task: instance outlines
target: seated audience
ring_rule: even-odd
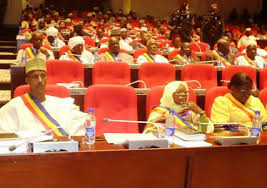
[[[51,60],[55,59],[54,56],[53,52],[43,47],[42,48],[43,40],[43,33],[39,31],[37,31],[32,34],[31,42],[33,46],[32,47],[28,47],[20,50],[19,51],[17,55],[17,60],[16,58],[17,63],[24,63],[35,57],[38,57],[44,59],[45,61],[47,60]]]
[[[58,30],[56,28],[52,27],[51,27],[47,29],[46,32],[47,38],[45,39],[44,40],[45,45],[47,45],[52,48],[62,48],[60,47],[65,46],[65,43],[61,40],[58,38]]]
[[[123,28],[121,30],[120,48],[125,50],[129,52],[132,52],[133,51],[133,47],[129,44],[132,42],[132,39],[128,37],[127,36],[127,29]]]
[[[169,47],[168,50],[170,52],[174,50],[180,50],[181,48],[181,39],[178,37],[173,37],[172,40],[173,47]]]
[[[170,110],[175,110],[176,127],[185,126],[193,127],[194,129],[198,129],[198,126],[193,124],[201,122],[204,123],[208,123],[209,121],[208,117],[206,116],[205,111],[200,108],[197,104],[188,101],[189,95],[189,90],[186,82],[178,81],[174,81],[167,84],[164,89],[163,95],[160,101],[160,106],[153,108],[149,116],[148,121],[155,123],[165,123],[166,119],[170,112]],[[147,124],[144,130],[144,133],[153,132],[157,132],[157,129],[154,124]],[[213,125],[208,125],[204,131],[208,133],[213,132]]]
[[[182,65],[188,64],[196,62],[198,62],[201,60],[196,56],[192,56],[192,52],[190,43],[188,42],[183,42],[181,46],[181,50],[180,54],[175,55],[177,56],[172,57],[172,59],[171,63]]]
[[[217,50],[214,50],[206,54],[206,61],[218,61],[213,63],[216,66],[222,66],[224,67],[232,65],[234,62],[234,57],[230,52],[230,48],[229,41],[225,39],[219,39],[217,43]]]
[[[249,66],[264,68],[265,62],[264,58],[261,58],[263,57],[257,55],[257,46],[254,44],[250,44],[252,45],[248,45],[246,49],[246,54],[241,56],[236,59],[235,64],[238,65],[251,65]]]
[[[144,63],[153,62],[164,63],[168,63],[168,61],[164,56],[157,54],[158,50],[158,44],[155,39],[150,39],[147,43],[147,52],[142,55],[139,56],[137,60],[137,63],[141,64]]]
[[[108,47],[109,47],[109,51],[106,51],[106,52],[99,55],[99,61],[120,61],[125,62],[129,64],[135,63],[133,61],[133,57],[130,55],[126,53],[120,52],[120,46],[118,37],[114,36],[112,36],[111,38],[110,36]]]
[[[267,114],[264,107],[259,98],[252,96],[251,92],[252,94],[253,83],[249,76],[245,73],[236,73],[232,78],[227,87],[232,91],[224,95],[225,96],[220,96],[216,98],[213,104],[211,112],[211,122],[222,123],[239,122],[244,124],[252,128],[252,119],[255,115],[255,111],[260,111],[263,123],[267,121]]]
[[[85,46],[85,42],[82,36],[77,36],[75,37],[70,38],[68,45],[69,45],[71,50],[68,51],[63,54],[60,58],[60,60],[70,60],[80,62],[84,64],[90,63],[94,63],[94,58],[93,54],[85,49],[84,44]]]
[[[47,78],[46,61],[40,58],[34,58],[27,62],[25,66],[26,76],[25,80],[30,87],[30,92],[18,97],[14,98],[0,109],[0,133],[14,133],[27,132],[31,133],[31,136],[36,136],[41,133],[56,127],[63,127],[51,132],[54,136],[81,135],[84,135],[84,127],[83,125],[86,117],[85,113],[80,112],[78,107],[74,103],[74,99],[70,98],[62,98],[46,95],[45,90],[47,82]]]

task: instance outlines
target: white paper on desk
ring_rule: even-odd
[[[23,144],[18,147],[14,150],[13,151],[9,151],[9,147],[15,145],[17,145],[25,141],[23,140],[25,139],[1,139],[0,142],[0,154],[4,154],[17,153],[27,153],[28,151],[28,143]]]
[[[211,146],[213,145],[205,141],[185,141],[177,137],[172,137],[174,138],[170,138],[174,143],[174,144],[184,147],[206,147]]]
[[[149,134],[145,134],[125,133],[104,133],[105,138],[108,143],[111,144],[123,144],[125,143],[129,140],[158,140],[158,138],[151,133]]]

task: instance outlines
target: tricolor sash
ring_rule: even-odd
[[[52,49],[53,46],[52,46],[46,38],[45,40],[44,38],[43,43],[48,46]]]
[[[113,61],[116,61],[116,57],[112,55],[107,51],[106,50],[105,55],[108,57],[109,61],[115,62]]]
[[[229,60],[221,55],[215,50],[213,52],[218,60],[222,60],[221,61],[225,67],[230,66],[232,65],[230,61],[229,63]]]
[[[176,125],[183,127],[187,126],[192,127],[187,121],[182,118],[179,114],[175,112],[174,114],[175,116],[176,121]],[[155,107],[152,111],[152,112],[154,111],[162,113],[164,116],[169,114],[170,113],[169,111],[170,109],[165,107],[159,106],[157,107]]]
[[[229,99],[233,104],[247,114],[251,120],[252,120],[255,115],[255,112],[251,109],[247,107],[234,98],[231,93],[227,93],[226,95],[225,93],[225,97]]]
[[[144,53],[143,55],[148,61],[149,62],[155,62],[153,57],[148,54],[149,53]]]
[[[189,59],[186,59],[180,55],[178,53],[176,57],[184,64],[189,64],[191,63],[187,60]]]
[[[54,128],[58,127],[58,128],[50,132],[56,137],[63,136],[68,136],[68,134],[61,128],[59,123],[47,112],[43,106],[38,100],[38,99],[33,96],[32,95],[31,93],[27,93],[21,96],[21,97],[23,101],[26,106],[32,113],[42,124],[45,128],[46,130],[50,130]]]
[[[68,56],[73,60],[78,62],[82,62],[82,60],[77,56],[75,56],[70,50],[68,51],[67,52]]]
[[[256,66],[255,63],[256,62],[254,62],[246,55],[244,55],[244,57],[250,65],[255,66]]]
[[[36,52],[35,54],[33,48],[29,47],[28,47],[26,48],[25,49],[26,53],[29,58],[34,58],[36,56]]]

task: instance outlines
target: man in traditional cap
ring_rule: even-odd
[[[252,43],[255,42],[256,42],[256,38],[252,35],[251,34],[251,28],[246,28],[245,33],[245,35],[241,37],[239,41],[238,40],[238,44],[237,47],[240,48],[242,46],[247,46],[247,45]]]
[[[181,50],[180,54],[178,54],[171,59],[174,61],[170,62],[174,64],[184,65],[193,63],[198,62],[201,60],[196,56],[192,56],[192,52],[191,47],[189,42],[183,42],[181,46]]]
[[[84,64],[90,63],[94,63],[94,57],[92,53],[88,51],[84,48],[85,42],[83,38],[84,37],[78,36],[70,38],[68,44],[71,50],[68,51],[60,57],[60,60],[70,60],[80,62]]]
[[[58,30],[54,27],[49,27],[46,31],[47,38],[43,41],[45,45],[46,45],[52,48],[62,48],[60,47],[65,46],[65,43],[61,40],[58,38]]]
[[[156,40],[152,39],[150,39],[147,43],[147,52],[142,55],[138,57],[137,62],[138,63],[140,64],[145,63],[153,62],[164,63],[169,63],[167,59],[164,56],[157,54],[158,50],[158,44]]]
[[[39,135],[40,133],[51,129],[54,127],[61,127],[51,133],[56,136],[79,135],[84,135],[84,130],[83,125],[86,115],[85,113],[80,112],[78,107],[74,103],[74,99],[70,98],[62,98],[46,95],[45,90],[47,82],[47,75],[46,62],[40,58],[34,58],[27,62],[25,66],[26,75],[25,79],[30,88],[30,92],[15,98],[1,108],[0,109],[0,133],[15,133],[26,132],[33,136]]]
[[[99,61],[120,61],[125,62],[130,64],[134,63],[133,61],[133,57],[130,55],[126,53],[120,52],[120,48],[119,39],[117,37],[113,36],[109,38],[109,46],[108,44],[109,49],[110,50],[106,52],[99,55]]]
[[[119,44],[120,42],[120,48],[125,50],[129,52],[132,52],[133,51],[133,47],[129,44],[130,38],[129,40],[127,34],[127,30],[126,28],[122,28],[121,31],[121,36]]]
[[[43,47],[42,48],[43,40],[43,33],[39,31],[37,31],[32,34],[31,42],[33,46],[32,47],[28,47],[20,50],[19,51],[17,55],[17,63],[24,63],[35,57],[38,57],[44,59],[45,61],[48,60],[55,60],[53,52]]]

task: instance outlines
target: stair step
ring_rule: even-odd
[[[0,46],[0,52],[16,52],[17,48],[16,46]]]
[[[17,44],[18,43],[14,40],[15,41],[10,41],[0,40],[0,47],[3,46],[16,46]]]
[[[1,106],[5,104],[11,100],[11,91],[9,90],[0,90],[0,104]]]
[[[8,52],[0,52],[0,59],[16,59],[17,54],[16,53]]]

